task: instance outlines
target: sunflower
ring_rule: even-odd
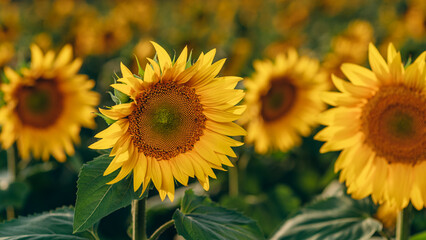
[[[328,126],[318,133],[315,138],[322,141],[327,141],[319,151],[324,152],[342,150],[335,164],[335,171],[340,171],[340,181],[346,181],[348,192],[355,198],[359,199],[371,195],[375,203],[384,203],[394,206],[399,209],[405,208],[410,201],[416,209],[422,209],[426,202],[426,130],[426,75],[425,62],[426,52],[422,53],[413,63],[405,68],[402,63],[400,53],[396,51],[393,45],[389,43],[386,62],[376,48],[370,43],[368,56],[372,70],[353,64],[342,64],[342,71],[351,82],[345,81],[333,75],[333,81],[337,89],[343,93],[333,92],[324,93],[323,100],[336,107],[322,113],[320,117],[321,123]]]
[[[0,45],[0,68],[7,64],[7,63],[11,61],[15,54],[15,52],[13,44],[8,42],[1,42]]]
[[[251,79],[246,79],[245,84],[247,91],[246,101],[248,108],[241,121],[242,124],[247,124],[247,132],[246,143],[254,143],[256,152],[264,153],[271,149],[278,149],[285,152],[302,141],[300,135],[305,136],[311,134],[311,128],[316,122],[315,118],[325,107],[319,96],[320,91],[326,90],[328,86],[325,73],[320,70],[318,61],[304,56],[299,57],[297,53],[294,49],[290,49],[286,55],[278,55],[274,63],[270,61],[258,61],[254,63],[255,72]]]
[[[73,143],[79,143],[79,134],[81,126],[92,128],[95,126],[94,119],[94,106],[98,104],[99,98],[98,94],[90,90],[96,84],[85,75],[77,74],[83,61],[79,59],[72,60],[72,48],[69,44],[63,48],[55,59],[55,52],[49,51],[45,56],[37,45],[31,45],[31,67],[22,69],[22,76],[6,66],[5,71],[6,76],[10,82],[2,85],[1,89],[4,93],[6,105],[0,108],[0,124],[2,128],[0,139],[4,148],[9,148],[16,140],[20,155],[24,159],[28,159],[31,151],[35,158],[48,159],[50,155],[62,162],[66,160],[66,154],[73,155],[74,151]]]
[[[132,101],[113,106],[109,109],[100,109],[101,113],[116,121],[94,137],[103,138],[91,145],[91,149],[107,149],[112,148],[110,156],[115,156],[103,175],[107,175],[121,168],[116,178],[108,184],[114,184],[133,172],[134,191],[138,190],[143,183],[143,192],[152,180],[163,201],[166,196],[173,202],[175,189],[174,179],[186,186],[190,177],[196,177],[205,190],[209,189],[209,177],[216,178],[212,169],[224,170],[221,165],[233,166],[227,156],[236,157],[231,147],[239,146],[243,144],[227,136],[237,136],[245,134],[245,130],[232,121],[239,119],[246,106],[235,106],[244,96],[244,91],[233,89],[241,79],[237,77],[216,77],[224,63],[224,59],[212,63],[215,54],[215,50],[202,54],[192,66],[187,67],[187,49],[185,48],[174,63],[166,51],[156,43],[152,42],[157,53],[158,63],[148,58],[150,63],[146,65],[143,77],[139,78],[133,74],[121,63],[122,78],[118,79],[120,83],[110,85],[115,89],[129,96]]]

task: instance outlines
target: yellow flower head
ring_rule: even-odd
[[[137,191],[143,182],[143,193],[151,180],[159,192],[162,201],[167,195],[173,202],[175,189],[174,179],[184,185],[188,184],[188,177],[196,177],[202,185],[205,190],[209,189],[209,176],[216,178],[212,168],[224,170],[221,165],[233,166],[227,156],[236,157],[231,147],[243,144],[227,136],[235,136],[244,135],[246,131],[231,121],[237,120],[245,109],[245,106],[235,106],[244,96],[244,91],[233,89],[241,79],[237,77],[216,77],[224,63],[224,59],[212,63],[215,54],[215,50],[202,54],[194,64],[187,68],[187,49],[185,48],[174,63],[166,51],[160,46],[153,42],[154,47],[157,53],[158,63],[148,58],[150,63],[146,65],[143,79],[136,77],[122,64],[121,69],[123,77],[117,80],[121,83],[110,85],[115,89],[129,96],[132,102],[116,105],[108,109],[100,109],[101,113],[116,121],[105,130],[99,133],[94,137],[103,138],[89,147],[95,149],[104,149],[113,148],[109,156],[115,156],[103,175],[107,175],[121,168],[120,172],[110,184],[116,183],[128,175],[133,171],[134,190]]]
[[[400,54],[391,43],[388,47],[387,60],[386,62],[376,48],[370,43],[369,50],[369,61],[372,70],[353,64],[342,64],[342,71],[351,82],[345,81],[333,75],[333,81],[337,89],[341,91],[324,93],[323,100],[336,107],[322,113],[320,117],[322,124],[329,125],[315,136],[317,140],[327,141],[321,148],[321,152],[342,150],[335,164],[335,170],[340,171],[340,180],[345,181],[349,192],[354,198],[361,199],[371,194],[373,201],[380,204],[384,203],[394,206],[399,209],[404,208],[411,201],[416,209],[422,209],[426,202],[426,125],[426,73],[425,62],[426,52],[422,53],[413,63],[405,68],[402,63]]]
[[[8,42],[1,42],[0,45],[0,67],[2,67],[5,65],[14,57],[15,53],[14,47],[12,43]]]
[[[241,122],[247,125],[248,134],[246,138],[246,143],[254,143],[256,152],[264,153],[271,149],[278,149],[285,152],[302,141],[300,135],[305,136],[311,134],[311,128],[316,122],[316,117],[325,107],[324,103],[319,99],[319,92],[326,90],[328,85],[326,75],[320,70],[318,61],[305,57],[299,57],[295,50],[291,48],[286,55],[278,55],[274,63],[268,60],[255,62],[254,66],[256,71],[251,78],[246,80],[247,93],[246,100],[248,108]]]
[[[45,56],[37,45],[31,45],[31,67],[22,69],[22,76],[10,68],[5,67],[5,74],[10,82],[1,86],[6,104],[0,110],[0,124],[2,128],[0,138],[3,148],[9,148],[16,140],[20,155],[24,159],[28,159],[31,151],[35,158],[41,158],[46,161],[51,155],[61,162],[66,160],[66,154],[70,155],[74,154],[73,142],[78,143],[81,126],[93,128],[95,126],[94,119],[94,108],[99,102],[99,95],[91,90],[94,86],[94,81],[88,79],[86,75],[77,74],[82,63],[80,59],[73,60],[71,45],[65,46],[55,59],[55,52],[49,51]]]

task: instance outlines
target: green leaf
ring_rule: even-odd
[[[414,235],[409,238],[411,240],[426,240],[426,231],[419,233]]]
[[[113,124],[113,123],[117,121],[112,119],[111,119],[104,115],[100,113],[96,113],[95,111],[95,114],[103,118],[105,122],[109,125]]]
[[[23,239],[28,240],[72,240],[95,239],[89,232],[87,232],[76,235],[72,234],[73,212],[72,208],[61,208],[53,211],[26,217],[22,217],[0,224],[0,239],[17,240]]]
[[[128,177],[112,185],[107,185],[107,183],[114,179],[117,175],[119,171],[115,172],[103,177],[104,170],[105,171],[112,159],[113,158],[106,155],[102,155],[82,166],[77,183],[78,190],[75,210],[74,227],[74,232],[79,232],[89,228],[106,216],[120,208],[128,206],[133,199],[140,199],[147,196],[147,191],[139,198],[141,194],[141,187],[138,192],[133,192],[133,179]]]
[[[376,232],[382,230],[382,223],[372,217],[376,211],[376,207],[370,199],[355,200],[345,195],[340,196],[336,196],[320,199],[297,212],[294,216],[285,222],[284,224],[272,238],[273,239],[287,240],[294,239],[339,239],[352,240],[369,239]]]
[[[181,208],[176,210],[173,216],[178,234],[189,240],[208,239],[254,239],[252,240],[265,239],[260,229],[255,221],[233,210],[226,209],[217,205],[204,196],[196,196],[191,190],[187,190],[181,204]]]
[[[27,183],[18,181],[11,183],[6,190],[0,190],[0,209],[3,209],[9,206],[20,208],[22,207],[29,193],[30,188]]]

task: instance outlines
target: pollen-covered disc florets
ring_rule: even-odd
[[[129,129],[134,145],[137,146],[138,150],[146,156],[153,157],[157,159],[166,160],[193,149],[195,144],[203,134],[205,127],[206,118],[203,113],[203,108],[195,92],[195,90],[184,85],[179,85],[173,82],[158,82],[144,92],[138,94],[135,100],[136,106],[132,113],[128,116],[129,122]]]
[[[123,64],[121,68],[123,76],[118,81],[122,83],[111,85],[117,90],[129,96],[131,102],[117,105],[108,110],[100,109],[101,113],[116,121],[110,127],[96,135],[100,140],[89,147],[96,149],[103,149],[112,148],[110,156],[115,156],[104,174],[109,174],[120,168],[119,174],[110,184],[118,182],[133,171],[134,187],[135,192],[143,184],[143,192],[151,181],[158,190],[162,199],[167,195],[172,201],[174,197],[174,179],[184,185],[188,184],[188,177],[196,177],[207,191],[209,187],[209,177],[216,178],[212,169],[223,169],[222,165],[233,166],[227,156],[236,157],[231,147],[243,144],[227,136],[235,136],[244,135],[245,131],[233,122],[238,119],[244,110],[245,106],[234,106],[240,102],[244,95],[243,91],[234,89],[240,79],[236,77],[216,77],[225,60],[212,63],[215,54],[215,50],[202,54],[192,66],[187,67],[187,48],[183,50],[174,64],[165,50],[157,44],[153,43],[157,52],[158,63],[148,58],[149,63],[146,67],[142,79],[135,77]]]

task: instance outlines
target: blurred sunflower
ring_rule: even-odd
[[[362,64],[367,60],[367,54],[368,44],[373,41],[374,30],[371,24],[367,21],[360,20],[356,20],[351,22],[346,30],[341,34],[333,38],[332,45],[332,52],[326,55],[324,61],[323,66],[330,74],[333,74],[339,77],[345,77],[341,71],[341,64],[345,63],[349,63]],[[330,81],[331,83],[331,76]]]
[[[113,184],[124,178],[133,170],[134,191],[138,190],[143,181],[143,193],[152,179],[163,201],[167,194],[172,202],[174,198],[174,179],[184,185],[188,184],[188,177],[196,177],[205,190],[209,189],[209,177],[217,178],[211,168],[224,170],[221,165],[233,166],[227,156],[236,157],[231,147],[243,144],[225,135],[236,136],[245,134],[245,130],[231,121],[237,120],[245,109],[245,106],[235,106],[245,96],[243,91],[234,89],[236,85],[241,79],[237,77],[216,77],[224,63],[224,59],[212,64],[215,53],[215,49],[200,56],[193,66],[187,67],[187,49],[185,48],[175,62],[172,61],[166,51],[156,43],[152,43],[157,53],[159,64],[148,58],[150,64],[146,65],[143,79],[134,76],[125,66],[121,65],[123,77],[118,80],[122,84],[112,84],[111,86],[129,96],[133,101],[116,105],[106,110],[100,109],[101,113],[117,121],[94,137],[103,138],[89,147],[93,149],[104,149],[113,148],[109,156],[115,156],[103,175],[107,175],[121,168],[119,175],[108,184]]]
[[[1,42],[0,45],[0,67],[2,67],[8,63],[14,56],[15,54],[15,50],[13,44],[9,42]]]
[[[31,45],[31,67],[22,69],[22,76],[6,66],[5,71],[6,76],[10,82],[1,86],[6,104],[0,110],[0,124],[2,128],[0,139],[4,148],[9,148],[16,140],[20,155],[24,159],[28,159],[31,151],[35,158],[41,158],[46,161],[51,155],[61,162],[66,160],[65,152],[69,155],[74,154],[73,142],[79,142],[79,133],[81,126],[93,128],[95,126],[94,119],[94,106],[98,104],[99,97],[97,93],[89,90],[95,85],[94,81],[88,80],[86,75],[76,74],[83,62],[79,59],[72,60],[72,48],[69,44],[63,48],[55,59],[55,54],[50,50],[45,56],[37,45]]]
[[[425,62],[426,52],[422,53],[413,63],[405,68],[401,62],[401,56],[391,43],[388,47],[387,61],[384,60],[376,48],[370,43],[369,50],[369,60],[372,71],[354,64],[343,64],[342,71],[352,83],[345,81],[337,77],[333,77],[334,84],[342,93],[330,92],[323,94],[323,100],[336,107],[321,114],[320,118],[323,125],[329,125],[315,136],[316,140],[327,141],[321,148],[320,152],[343,150],[335,164],[335,171],[341,170],[340,180],[345,181],[352,196],[358,199],[371,195],[374,202],[381,204],[385,203],[394,206],[399,209],[406,207],[410,200],[416,209],[422,209],[426,202],[426,179],[424,175],[426,168],[426,76]]]
[[[254,143],[256,152],[264,153],[271,149],[277,148],[282,151],[286,151],[301,142],[301,136],[308,136],[311,132],[311,128],[316,122],[316,117],[325,107],[319,97],[319,92],[327,89],[328,85],[325,73],[320,70],[318,61],[304,56],[299,57],[295,49],[290,49],[286,55],[281,54],[276,57],[275,63],[268,61],[258,61],[254,63],[255,72],[251,79],[246,79],[245,84],[247,91],[246,101],[248,108],[241,121],[242,124],[247,124],[247,132],[246,143]]]

